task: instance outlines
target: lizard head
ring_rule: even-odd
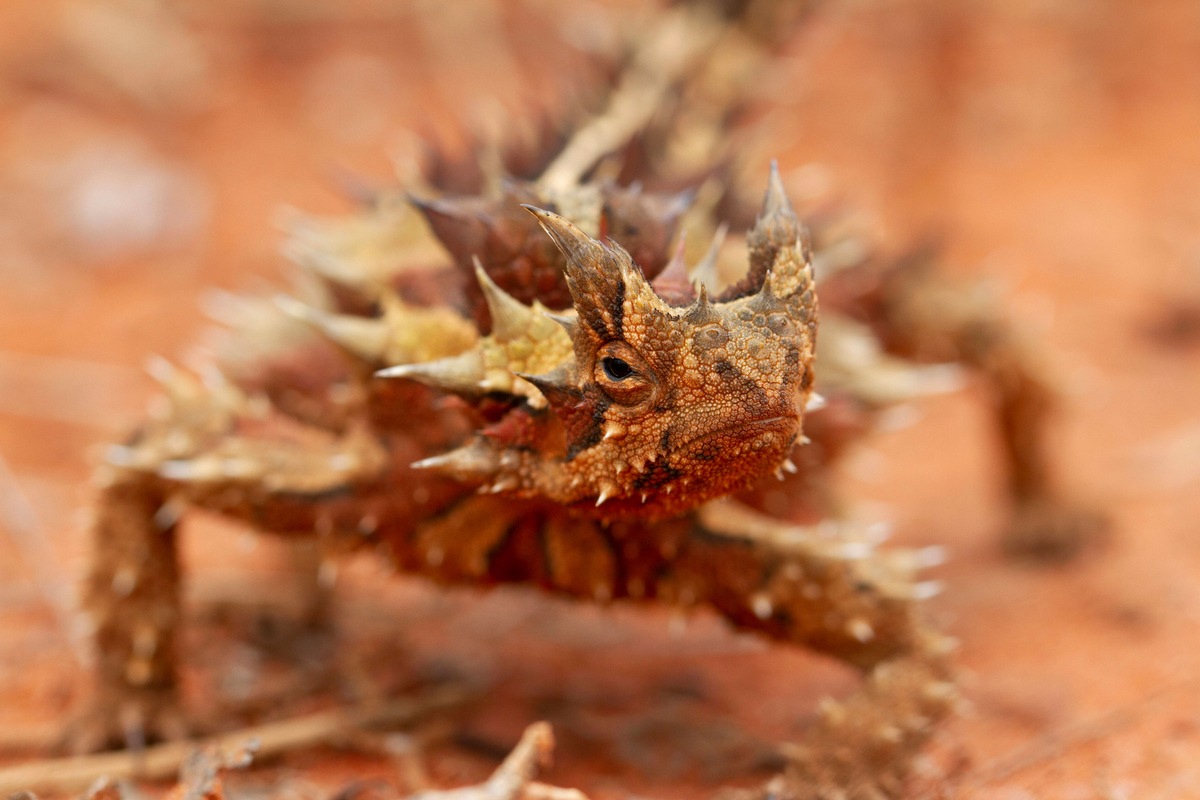
[[[563,217],[527,206],[566,258],[565,272],[574,312],[551,317],[551,333],[539,326],[549,321],[539,308],[521,305],[479,275],[498,327],[478,348],[458,360],[456,378],[461,390],[464,360],[477,359],[478,389],[501,389],[526,398],[462,449],[420,463],[466,479],[482,480],[491,490],[549,499],[604,518],[669,516],[740,488],[783,465],[797,439],[810,386],[817,306],[805,234],[774,171],[762,213],[748,239],[752,267],[730,296],[710,300],[703,286],[691,305],[673,306],[661,298],[620,244],[595,240]],[[400,368],[388,374],[418,377],[455,372],[444,365]],[[485,367],[504,363],[511,379],[497,384]],[[527,364],[556,365],[536,375],[522,368]]]

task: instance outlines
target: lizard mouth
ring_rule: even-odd
[[[734,423],[715,430],[706,432],[689,440],[680,447],[681,451],[691,454],[698,454],[712,447],[719,447],[731,439],[736,439],[738,443],[758,440],[765,434],[778,434],[786,436],[789,440],[796,431],[799,420],[799,415],[777,415]],[[711,453],[709,457],[714,458],[719,457],[719,453]],[[770,442],[764,442],[765,447]]]

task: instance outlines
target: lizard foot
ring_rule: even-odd
[[[754,790],[734,790],[718,795],[723,800],[892,800],[904,796],[917,755],[944,719],[956,712],[961,700],[944,654],[932,652],[950,647],[950,641],[931,636],[927,641],[930,651],[883,662],[871,672],[862,691],[844,700],[823,702],[818,718],[801,741],[782,747],[789,764],[786,771]]]

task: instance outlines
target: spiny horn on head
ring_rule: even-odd
[[[552,406],[556,408],[578,403],[582,397],[582,393],[576,385],[576,379],[569,366],[563,365],[553,372],[541,375],[518,373],[520,377],[532,384],[538,389]]]
[[[775,294],[782,297],[792,294],[804,283],[811,283],[811,271],[805,277],[801,276],[812,261],[807,231],[796,215],[786,195],[777,165],[773,161],[762,209],[753,228],[746,236],[750,263],[747,275],[736,284],[725,291],[718,300],[724,301],[760,292],[770,274]]]
[[[588,276],[586,272],[579,274],[590,263],[594,271],[606,268],[616,272],[611,251],[598,241],[589,236],[576,225],[562,216],[529,204],[522,204],[523,208],[530,212],[541,226],[567,258],[568,262],[567,270],[569,279]]]
[[[765,278],[768,272],[779,273],[781,265],[777,263],[781,260],[795,262],[795,266],[806,265],[811,261],[811,256],[808,232],[797,216],[786,194],[777,164],[773,160],[762,208],[754,227],[747,236],[747,243],[750,253],[751,273]],[[780,286],[777,274],[774,281],[776,294],[783,295],[791,292]]]
[[[688,308],[684,318],[693,325],[700,325],[720,321],[722,315],[710,304],[707,289],[701,282],[698,295],[693,304]]]
[[[522,373],[520,377],[533,384],[543,395],[562,425],[568,444],[583,442],[595,427],[597,407],[593,398],[589,399],[577,384],[578,380],[571,365],[564,365],[553,372],[542,375],[531,375]]]
[[[570,221],[554,213],[529,205],[523,205],[534,216],[566,258],[565,270],[568,287],[580,318],[601,338],[622,338],[626,300],[634,300],[644,308],[654,306],[666,311],[666,305],[655,293],[641,271],[632,261],[628,253],[616,243],[604,244],[592,238]]]

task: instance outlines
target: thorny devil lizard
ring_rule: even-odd
[[[750,262],[741,279],[712,296],[692,280],[703,273],[716,288],[713,252],[689,275],[680,254],[668,256],[687,202],[602,180],[581,181],[601,157],[641,135],[643,148],[656,139],[649,113],[717,39],[734,30],[690,21],[686,36],[659,37],[688,44],[669,68],[635,59],[602,117],[579,128],[537,183],[505,182],[490,196],[413,201],[470,282],[364,267],[355,233],[295,229],[292,246],[309,282],[292,298],[282,298],[267,323],[256,306],[241,310],[233,354],[201,377],[155,361],[166,397],[128,441],[110,448],[102,464],[84,606],[95,635],[97,692],[72,737],[79,749],[180,733],[176,666],[180,608],[176,531],[183,507],[203,507],[289,539],[315,541],[324,553],[376,550],[398,570],[453,584],[526,583],[566,596],[605,602],[626,599],[714,609],[734,626],[822,652],[862,669],[865,681],[851,697],[824,705],[782,774],[755,794],[762,797],[885,797],[901,795],[915,755],[956,701],[946,639],[922,615],[924,552],[879,549],[855,527],[798,525],[844,516],[827,484],[830,467],[880,408],[914,395],[913,370],[887,353],[972,366],[988,384],[1002,435],[1015,513],[1011,549],[1068,553],[1085,540],[1094,522],[1057,499],[1044,462],[1044,431],[1053,395],[1027,344],[985,298],[939,281],[922,257],[886,264],[867,258],[824,279],[819,385],[830,403],[810,416],[818,322],[812,248],[774,170],[758,220],[746,237]],[[393,237],[393,220],[382,207],[345,225],[368,240]],[[716,116],[714,141],[720,141],[727,115]]]
[[[176,714],[176,640],[180,611],[175,532],[180,504],[207,508],[283,537],[316,537],[325,553],[373,548],[400,570],[452,584],[530,583],[559,594],[605,602],[624,599],[713,608],[736,626],[831,655],[864,670],[866,681],[853,697],[825,706],[785,774],[763,796],[803,796],[832,789],[866,797],[898,794],[913,756],[957,697],[947,664],[948,640],[922,621],[917,552],[877,552],[866,542],[813,534],[811,529],[772,518],[723,497],[796,468],[788,457],[806,442],[801,424],[812,393],[818,311],[809,241],[773,168],[761,213],[747,237],[750,267],[742,279],[712,298],[702,284],[694,292],[680,258],[654,260],[652,283],[619,241],[595,239],[563,216],[527,204],[519,213],[545,231],[523,237],[537,257],[474,266],[484,303],[474,324],[448,306],[418,308],[377,285],[376,312],[336,313],[285,299],[283,306],[338,344],[351,365],[341,395],[310,390],[306,406],[280,387],[295,386],[295,363],[266,370],[255,387],[210,376],[208,384],[161,364],[168,401],[131,439],[107,452],[95,525],[97,548],[86,586],[86,607],[96,634],[98,689],[82,744],[120,741],[128,724],[152,735],[168,734]],[[620,228],[622,212],[641,221],[626,244],[637,252],[657,234],[649,206],[662,218],[663,198],[608,187],[601,227]],[[560,286],[543,271],[563,277],[571,308],[553,314],[536,298],[523,304],[500,284],[529,292],[523,269],[534,269],[550,298]]]

